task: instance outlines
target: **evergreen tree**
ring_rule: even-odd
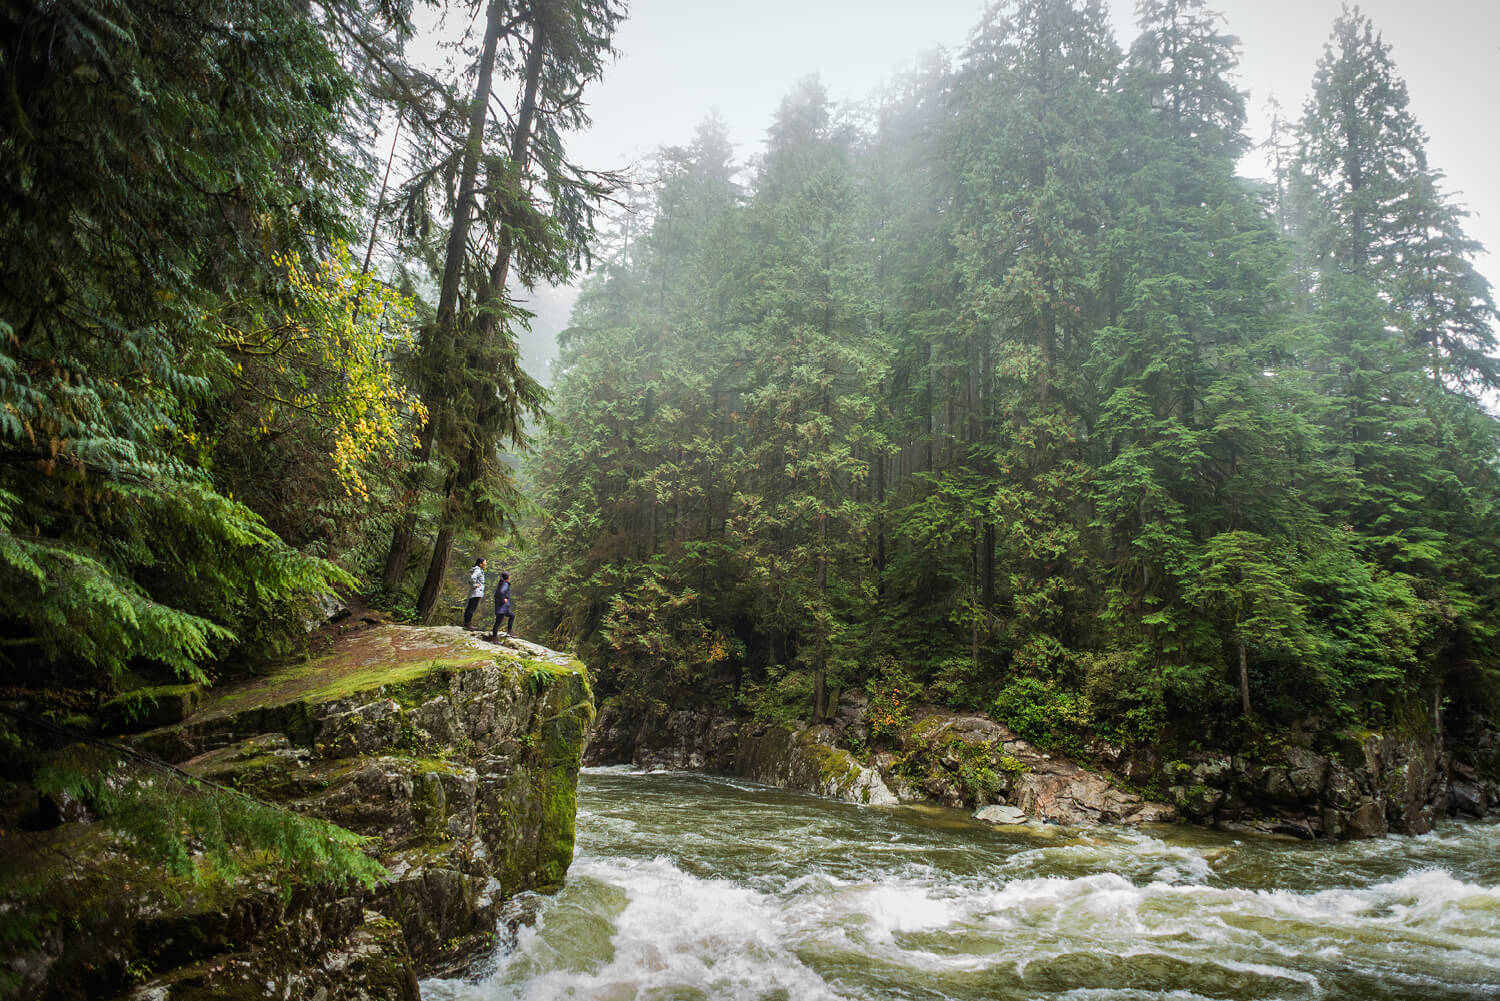
[[[1479,248],[1460,231],[1463,214],[1441,191],[1441,174],[1428,164],[1425,134],[1409,111],[1407,90],[1390,57],[1390,50],[1365,14],[1347,8],[1337,20],[1318,67],[1301,125],[1293,193],[1306,219],[1304,238],[1309,267],[1319,272],[1339,270],[1366,278],[1391,305],[1390,320],[1438,379],[1458,387],[1494,388],[1500,375],[1493,357],[1495,309],[1488,284],[1472,267],[1472,258]]]
[[[274,269],[266,249],[319,255],[312,241],[348,235],[347,205],[359,203],[365,179],[341,134],[358,117],[353,78],[339,58],[344,20],[363,22],[368,12],[353,0],[312,9],[282,0],[252,0],[229,11],[216,4],[143,5],[82,0],[69,4],[10,5],[2,15],[7,43],[0,74],[9,97],[0,113],[0,228],[6,262],[0,282],[0,428],[8,458],[0,470],[0,542],[7,657],[59,681],[72,669],[115,673],[139,656],[197,678],[210,654],[264,629],[268,641],[300,598],[344,578],[329,565],[291,552],[250,509],[218,490],[195,442],[195,415],[232,370],[222,314],[224,302],[259,292]]]
[[[751,359],[751,386],[743,395],[743,433],[732,460],[739,485],[727,530],[746,556],[758,622],[778,635],[777,646],[808,672],[814,720],[828,712],[828,678],[850,655],[844,632],[872,598],[864,538],[868,509],[856,499],[869,473],[859,451],[880,448],[870,437],[876,387],[884,380],[884,354],[870,334],[872,293],[847,138],[832,123],[825,92],[815,80],[807,80],[783,103],[773,124],[757,195],[750,208],[750,235],[757,252],[740,298],[739,349]]]
[[[1379,716],[1419,691],[1426,697],[1492,657],[1495,422],[1472,402],[1486,367],[1487,300],[1463,268],[1469,248],[1430,177],[1379,228],[1404,247],[1390,255],[1371,244],[1363,270],[1347,265],[1349,217],[1326,210],[1304,150],[1271,192],[1234,174],[1245,144],[1243,97],[1232,81],[1237,45],[1200,0],[1147,0],[1128,59],[1113,44],[1099,3],[1015,0],[990,10],[958,67],[931,58],[861,119],[835,115],[816,79],[801,82],[772,121],[758,171],[741,179],[716,128],[657,158],[650,195],[584,293],[563,341],[557,415],[534,470],[547,508],[530,572],[545,581],[546,622],[600,666],[600,693],[650,707],[715,704],[762,718],[820,718],[850,686],[917,685],[923,698],[1017,714],[1043,696],[1079,729],[1155,740],[1164,724],[1233,725],[1248,713],[1268,725],[1317,713],[1339,722]]]
[[[1223,34],[1202,0],[1150,0],[1137,5],[1142,32],[1132,48],[1122,82],[1130,122],[1129,171],[1119,189],[1119,221],[1111,242],[1110,324],[1098,332],[1088,369],[1097,378],[1103,404],[1093,433],[1097,452],[1092,498],[1112,580],[1105,614],[1118,640],[1133,636],[1134,683],[1125,689],[1136,697],[1177,697],[1195,703],[1213,683],[1194,677],[1190,664],[1214,674],[1223,632],[1240,628],[1235,622],[1214,623],[1186,593],[1200,578],[1214,540],[1255,538],[1288,544],[1310,520],[1290,477],[1290,450],[1304,432],[1281,416],[1264,374],[1281,317],[1276,284],[1286,262],[1270,220],[1233,169],[1244,148],[1244,99],[1228,78],[1236,63],[1236,39]],[[1243,645],[1237,645],[1241,680],[1246,678]]]
[[[408,191],[408,220],[418,234],[429,232],[436,185],[449,175],[457,179],[443,255],[436,317],[422,337],[418,367],[430,420],[421,437],[414,466],[412,504],[439,442],[444,443],[436,538],[416,607],[424,622],[433,618],[457,531],[467,525],[492,533],[502,530],[520,503],[500,448],[526,446],[525,420],[540,418],[546,394],[520,367],[513,327],[525,317],[510,299],[512,282],[528,288],[541,281],[563,282],[584,256],[595,203],[610,187],[609,179],[585,173],[566,159],[561,135],[588,123],[581,97],[586,85],[600,76],[622,8],[615,0],[538,0],[514,10],[501,0],[488,0],[471,93],[455,105],[465,110],[462,142],[445,151],[437,167],[418,176]],[[394,530],[383,575],[387,593],[398,592],[410,558],[417,514],[413,505]],[[518,71],[518,93],[504,123],[493,119],[492,103],[505,100],[497,90],[507,67]]]
[[[996,482],[994,494],[962,517],[977,528],[972,561],[979,600],[970,621],[972,659],[994,623],[1004,619],[1013,664],[1046,677],[1069,670],[1087,579],[1073,491],[1087,479],[1078,433],[1096,408],[1091,387],[1078,377],[1103,305],[1100,282],[1102,240],[1110,219],[1108,180],[1116,142],[1113,92],[1120,56],[1100,3],[1069,0],[1021,0],[992,8],[974,36],[955,86],[956,117],[950,154],[957,183],[953,225],[959,294],[954,324],[935,354],[947,376],[949,460]]]
[[[1331,519],[1350,525],[1359,555],[1375,565],[1371,581],[1395,580],[1429,602],[1427,622],[1413,631],[1433,636],[1435,679],[1416,670],[1394,687],[1408,695],[1429,684],[1440,686],[1449,665],[1488,647],[1493,633],[1478,608],[1493,606],[1496,549],[1480,513],[1494,509],[1496,422],[1468,394],[1495,382],[1492,304],[1487,286],[1468,262],[1475,248],[1458,227],[1461,214],[1439,193],[1439,175],[1427,163],[1424,135],[1407,108],[1406,90],[1390,59],[1389,50],[1365,15],[1347,9],[1335,23],[1300,124],[1291,193],[1301,227],[1297,234],[1314,335],[1304,355],[1323,383],[1328,466],[1340,475],[1321,500]],[[1397,608],[1410,605],[1396,592]]]
[[[733,485],[725,476],[726,454],[736,433],[744,364],[724,347],[730,296],[727,276],[745,245],[738,235],[739,194],[731,152],[722,125],[710,119],[689,146],[663,150],[658,158],[648,206],[627,218],[629,255],[596,272],[581,294],[569,328],[560,336],[559,400],[543,450],[531,464],[549,516],[538,528],[532,573],[546,582],[536,595],[543,626],[587,652],[601,669],[600,690],[606,696],[624,687],[641,699],[661,698],[705,677],[659,670],[650,651],[700,648],[703,635],[717,637],[710,649],[734,646],[724,630],[723,596],[736,590],[739,563],[723,532]]]

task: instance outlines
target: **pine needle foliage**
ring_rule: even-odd
[[[1245,719],[1321,726],[1443,725],[1404,706],[1484,707],[1496,692],[1500,423],[1481,401],[1495,381],[1495,311],[1457,207],[1445,196],[1384,41],[1357,9],[1337,19],[1296,135],[1279,137],[1275,186],[1240,177],[1246,101],[1234,78],[1239,43],[1204,0],[1142,0],[1136,41],[1121,49],[1099,0],[1005,0],[990,6],[955,65],[935,57],[864,108],[841,114],[813,80],[799,82],[776,115],[757,170],[736,170],[708,124],[690,146],[661,150],[656,179],[631,197],[608,262],[585,286],[562,342],[555,421],[533,468],[545,511],[527,571],[542,620],[600,664],[600,691],[649,699],[737,701],[750,715],[822,717],[839,694],[900,667],[928,700],[1016,712],[1026,700],[1065,706],[1068,731],[1150,741],[1164,728],[1241,738]],[[723,635],[727,658],[711,660],[693,639]]]
[[[117,675],[137,657],[163,664],[184,677],[202,678],[202,665],[233,644],[271,639],[306,596],[350,580],[330,564],[288,550],[252,509],[224,494],[195,443],[193,414],[217,391],[226,363],[220,308],[270,275],[269,256],[342,234],[365,176],[340,140],[355,109],[352,76],[329,41],[334,8],[277,0],[239,0],[233,4],[66,0],[8,5],[0,15],[0,85],[8,96],[0,113],[0,571],[0,653],[15,672],[95,679]]]

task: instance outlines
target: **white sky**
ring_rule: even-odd
[[[619,168],[650,155],[659,146],[687,143],[698,123],[716,109],[728,125],[742,161],[756,154],[774,111],[796,80],[816,71],[836,101],[864,100],[923,51],[941,45],[957,55],[986,7],[980,0],[630,0],[630,14],[617,33],[618,60],[587,94],[594,126],[570,144],[575,160],[590,167]],[[1447,189],[1474,213],[1466,228],[1490,249],[1480,268],[1500,285],[1500,187],[1493,167],[1500,149],[1500,0],[1368,0],[1360,5],[1390,45],[1396,66],[1408,85],[1413,113],[1428,133],[1430,163],[1448,175]],[[1340,0],[1219,0],[1228,31],[1241,39],[1240,89],[1248,90],[1252,138],[1264,138],[1266,98],[1274,93],[1289,118],[1298,116],[1320,54],[1341,6]],[[1135,38],[1134,0],[1108,0],[1118,41],[1125,48]]]
[[[650,156],[658,146],[685,144],[710,111],[717,111],[728,125],[741,163],[756,155],[776,107],[800,77],[817,72],[836,102],[863,101],[924,51],[940,46],[958,55],[986,7],[979,0],[630,0],[630,13],[616,35],[617,60],[587,94],[594,125],[569,143],[574,162],[596,169],[623,169]],[[1447,174],[1446,190],[1471,211],[1465,230],[1489,249],[1477,266],[1500,286],[1500,187],[1494,167],[1500,148],[1500,0],[1368,0],[1360,5],[1390,45],[1397,70],[1407,82],[1412,111],[1429,136],[1429,163]],[[1274,93],[1288,118],[1297,117],[1342,0],[1218,0],[1228,30],[1242,41],[1238,86],[1249,92],[1251,140],[1263,140],[1267,125],[1266,98]],[[529,369],[545,378],[552,334],[565,323],[568,289],[536,296],[537,328],[524,342]],[[1135,36],[1134,0],[1108,0],[1119,44],[1126,49]],[[1244,173],[1261,174],[1260,165],[1246,160]]]

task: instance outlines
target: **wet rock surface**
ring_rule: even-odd
[[[1368,732],[1342,735],[1335,746],[1321,751],[1299,745],[1267,746],[1252,754],[1225,756],[1203,754],[1156,765],[1156,779],[1189,820],[1230,829],[1307,838],[1372,838],[1390,833],[1421,834],[1431,830],[1435,821],[1452,813],[1482,817],[1490,803],[1486,785],[1443,750],[1436,734],[1400,736]]]
[[[1443,751],[1436,736],[1398,736],[1370,732],[1343,736],[1336,747],[1314,750],[1310,742],[1269,745],[1252,754],[1198,752],[1173,760],[1153,746],[1126,752],[1099,742],[1092,749],[1092,769],[1042,750],[987,716],[923,709],[889,746],[857,756],[847,746],[865,747],[869,736],[861,694],[842,697],[826,725],[790,727],[733,720],[712,712],[680,710],[642,714],[616,704],[603,707],[585,755],[589,764],[631,764],[646,769],[693,770],[732,774],[772,785],[861,803],[930,803],[974,810],[978,818],[999,824],[1015,823],[1016,810],[1027,821],[1072,825],[1165,823],[1181,820],[1237,831],[1303,839],[1343,839],[1426,833],[1443,815],[1481,816],[1500,806],[1500,784],[1490,777],[1500,773],[1500,735],[1487,727],[1463,738],[1472,762]]]
[[[163,892],[161,881],[134,861],[128,848],[101,838],[88,823],[64,824],[49,834],[43,849],[94,852],[104,877],[84,876],[69,916],[66,885],[58,888],[64,918],[8,965],[23,976],[23,996],[40,999],[129,998],[141,1001],[266,997],[354,1001],[404,1001],[417,998],[417,977],[461,970],[493,939],[503,902],[520,891],[559,887],[572,858],[578,769],[594,706],[583,668],[570,657],[516,639],[490,645],[455,627],[377,626],[339,641],[331,655],[204,696],[203,703],[180,723],[131,737],[133,743],[192,774],[364,834],[387,876],[375,889],[350,891],[301,883],[278,889],[251,866],[240,880],[213,893]]]
[[[1066,824],[1163,822],[1175,819],[1176,811],[1166,804],[1151,803],[1099,775],[1039,751],[1005,727],[983,716],[929,713],[903,734],[898,749],[871,754],[867,762],[840,745],[851,734],[859,739],[863,713],[842,702],[829,725],[798,727],[738,722],[709,714],[676,712],[640,717],[619,706],[606,705],[601,711],[585,757],[589,764],[631,764],[643,768],[699,770],[732,774],[765,784],[870,805],[921,802],[968,808],[1012,804],[1034,819]]]

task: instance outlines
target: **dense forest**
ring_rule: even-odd
[[[866,691],[887,724],[917,700],[987,710],[1038,740],[1155,741],[1170,733],[1231,742],[1310,719],[1317,728],[1442,727],[1444,710],[1483,710],[1496,691],[1497,513],[1495,308],[1457,204],[1445,193],[1388,47],[1368,18],[1348,8],[1334,25],[1299,119],[1277,121],[1265,151],[1275,176],[1255,182],[1236,172],[1248,149],[1234,38],[1199,0],[1142,0],[1136,41],[1122,51],[1098,2],[1019,0],[992,7],[956,59],[932,58],[869,106],[836,109],[816,79],[803,80],[781,103],[759,159],[736,163],[722,123],[709,119],[688,145],[663,150],[588,281],[565,334],[549,431],[528,467],[543,512],[527,562],[529,612],[599,672],[602,693],[645,707],[708,707],[768,719],[823,719],[840,692]]]
[[[447,611],[436,601],[456,537],[493,538],[521,506],[506,450],[524,447],[546,393],[522,368],[515,343],[528,318],[516,298],[535,283],[566,283],[586,261],[598,201],[616,182],[570,162],[562,137],[587,123],[581,94],[602,73],[624,5],[616,0],[314,0],[17,0],[0,8],[0,568],[0,832],[42,831],[79,816],[125,834],[133,854],[163,874],[223,886],[268,858],[279,879],[372,884],[381,875],[366,838],[199,778],[108,738],[153,725],[162,706],[192,706],[203,688],[309,651],[330,600],[360,594],[402,618],[432,620]],[[61,878],[19,851],[2,877],[0,995],[18,987],[12,953],[38,945]],[[419,16],[443,18],[453,71],[434,74],[407,53]],[[97,859],[63,855],[72,876],[92,872]]]
[[[413,3],[366,0],[133,3],[76,0],[5,6],[0,174],[5,265],[0,280],[0,426],[0,605],[8,683],[106,695],[131,674],[191,680],[296,650],[316,599],[336,589],[365,592],[415,617],[436,615],[436,588],[407,594],[409,579],[442,581],[456,533],[499,535],[520,505],[504,450],[523,447],[546,395],[519,362],[515,336],[528,320],[514,293],[541,282],[565,283],[586,259],[596,206],[615,181],[571,163],[561,137],[587,123],[581,93],[602,71],[623,5],[613,1],[421,4],[442,11],[461,60],[451,79],[430,74],[404,53],[415,32]]]
[[[1010,0],[989,10],[960,54],[932,57],[869,105],[836,108],[815,78],[792,89],[755,160],[737,163],[723,124],[709,119],[688,145],[662,150],[642,184],[573,162],[565,140],[587,123],[587,89],[606,71],[621,0],[239,0],[231,4],[69,0],[4,6],[0,110],[0,619],[7,694],[0,738],[20,760],[33,725],[82,724],[120,689],[218,678],[300,650],[320,595],[355,592],[411,621],[450,621],[454,572],[472,552],[514,553],[523,631],[583,655],[607,697],[781,719],[820,719],[843,692],[865,691],[896,716],[915,699],[988,710],[1035,736],[1151,741],[1175,726],[1440,724],[1444,706],[1483,709],[1496,690],[1497,522],[1495,304],[1380,34],[1356,9],[1337,20],[1300,118],[1276,121],[1266,182],[1241,177],[1246,96],[1234,87],[1236,41],[1200,0],[1142,0],[1136,41],[1121,49],[1097,0]],[[523,290],[587,274],[551,396],[519,358]],[[407,57],[416,12],[442,12],[457,70],[437,75]]]

